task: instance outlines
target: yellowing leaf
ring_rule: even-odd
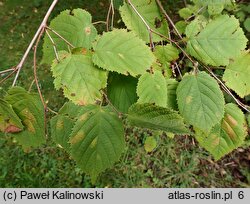
[[[203,132],[199,130],[196,130],[196,134],[195,136],[198,141],[200,145],[210,152],[214,157],[217,160],[239,147],[244,143],[244,140],[247,135],[247,126],[246,121],[244,115],[238,107],[234,104],[227,104],[225,108],[225,112],[224,117],[221,122],[214,127],[210,132]]]

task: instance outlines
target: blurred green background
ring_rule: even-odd
[[[177,137],[172,139],[160,134],[154,133],[153,135],[158,142],[157,148],[151,153],[147,153],[144,148],[144,142],[147,137],[153,134],[145,130],[127,128],[126,133],[127,148],[120,161],[111,169],[109,169],[102,174],[95,185],[91,184],[89,176],[82,173],[80,169],[76,168],[75,164],[62,149],[57,147],[48,138],[48,144],[29,153],[24,153],[20,147],[13,143],[12,139],[5,136],[0,136],[0,187],[250,187],[250,151],[249,147],[240,148],[228,156],[218,162],[214,162],[209,154],[205,150],[201,148],[189,137]],[[7,0],[5,1],[0,1],[0,71],[12,67],[18,63],[28,45],[41,22],[52,0]],[[64,9],[81,8],[87,9],[93,16],[93,21],[105,20],[109,3],[109,0],[60,0],[51,17],[52,18]],[[55,92],[50,74],[49,68],[45,66],[39,66],[39,71],[38,73],[42,90],[52,109],[57,110],[64,101],[60,92]],[[19,78],[18,84],[28,89],[33,78],[32,71],[32,51]],[[174,20],[176,16],[173,12],[184,6],[184,1],[180,0],[178,1],[170,0],[166,5],[171,10],[170,14]],[[5,82],[5,86],[9,86],[12,82],[12,78]],[[39,58],[42,54],[40,45],[39,50]],[[0,89],[0,95],[4,94],[4,90]],[[104,26],[99,26],[98,29],[102,30]]]

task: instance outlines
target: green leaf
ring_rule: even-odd
[[[0,99],[0,131],[1,131],[5,133],[13,133],[20,132],[23,128],[23,127],[22,123],[20,119],[16,114],[12,108],[12,106],[5,101],[6,100]]]
[[[155,138],[152,136],[148,136],[150,137],[147,137],[144,144],[144,148],[147,153],[149,153],[153,151],[157,146],[157,142]]]
[[[248,17],[244,22],[244,26],[247,31],[250,32],[250,17]]]
[[[74,102],[75,104],[84,105],[97,102],[95,100],[101,100],[102,96],[99,90],[106,87],[107,79],[107,72],[100,69],[94,66],[92,62],[91,54],[87,53],[86,55],[80,54],[69,54],[65,55],[63,59],[58,63],[53,63],[52,68],[53,75],[55,79],[54,83],[56,88],[62,88],[65,96]]]
[[[63,107],[59,110],[59,114],[55,116],[50,120],[51,130],[51,136],[54,142],[59,145],[63,148],[68,152],[70,152],[70,148],[69,139],[77,117],[81,109],[81,107],[76,105],[71,102],[68,102],[63,105]]]
[[[18,133],[12,134],[17,141],[22,146],[24,150],[28,149],[32,147],[37,147],[45,143],[45,127],[44,108],[42,103],[38,95],[30,93],[20,87],[14,87],[9,90],[7,95],[6,95],[5,99],[8,103],[12,105],[13,109],[17,115],[21,120],[24,126],[24,130]]]
[[[110,32],[104,33],[102,37],[100,37],[94,49],[95,51],[93,55],[93,62],[100,67],[110,71],[115,71],[122,74],[128,75],[128,73],[134,76],[145,73],[147,69],[149,69],[152,64],[155,60],[154,56],[150,50],[145,44],[144,42],[137,37],[132,33],[125,30],[115,30]]]
[[[191,8],[187,7],[180,9],[178,12],[181,18],[182,17],[184,19],[188,19],[191,15],[192,17],[193,11]]]
[[[186,127],[183,121],[183,118],[175,111],[171,109],[162,107],[156,106],[152,104],[135,104],[130,107],[128,115],[128,120],[130,124],[139,127],[146,128],[154,130],[162,130],[168,132],[179,134],[189,134],[189,130]]]
[[[180,34],[184,34],[187,26],[189,24],[187,22],[183,21],[178,21],[175,25],[175,26],[179,32]]]
[[[225,81],[227,86],[232,89],[242,98],[250,94],[250,54],[248,53],[243,53],[243,54],[231,63],[226,69],[223,76],[223,80]]]
[[[159,61],[163,64],[168,64],[169,66],[170,62],[177,60],[179,57],[179,52],[177,48],[170,44],[166,45],[163,46],[159,45],[155,46],[154,54]]]
[[[124,113],[127,113],[130,106],[136,102],[138,98],[136,93],[136,89],[138,80],[137,79],[130,76],[126,76],[115,73],[110,73],[109,77],[109,81],[108,85],[107,90],[108,97],[112,104],[120,111]]]
[[[155,74],[147,73],[143,74],[139,79],[137,90],[137,94],[139,97],[138,102],[141,103],[154,103],[159,106],[166,107],[167,101],[167,88],[166,81],[163,75],[158,71],[157,71],[153,73]]]
[[[246,49],[247,40],[242,29],[240,27],[239,22],[235,17],[226,15],[221,15],[208,23],[203,30],[199,31],[200,27],[196,27],[192,24],[188,25],[186,29],[193,30],[193,35],[190,36],[187,43],[187,50],[189,54],[206,64],[216,66],[224,66],[229,64],[230,60],[235,58],[240,55],[242,50]]]
[[[177,60],[179,57],[179,51],[177,48],[170,44],[168,44],[163,46],[159,45],[155,46],[154,54],[157,59],[157,60],[152,66],[153,69],[156,70],[161,71],[166,78],[171,78],[172,74],[172,70],[170,68],[170,63],[173,61]]]
[[[76,105],[73,103],[69,101],[70,102],[67,102],[63,105],[59,111],[59,114],[62,115],[67,116],[72,119],[76,118],[78,115],[81,109],[83,109],[83,107],[81,106]]]
[[[73,129],[70,140],[71,146],[71,154],[72,158],[76,161],[77,165],[86,173],[91,175],[92,181],[95,181],[99,173],[112,166],[120,157],[125,147],[124,131],[122,122],[109,106],[105,107],[95,106],[93,105],[88,107],[88,111],[84,112],[79,116],[77,121]]]
[[[54,142],[59,145],[63,148],[68,152],[70,151],[69,137],[72,131],[73,126],[75,121],[72,119],[66,116],[62,115],[56,115],[58,116],[54,116],[50,121],[51,132],[51,136]]]
[[[168,26],[166,21],[163,16],[162,16],[156,3],[155,0],[131,0],[131,1],[141,15],[145,20],[150,27],[163,35],[168,35]],[[148,43],[150,42],[149,33],[145,25],[140,18],[128,3],[124,3],[124,4],[120,9],[120,13],[123,21],[129,30],[132,30],[138,36],[143,40]],[[152,34],[152,39],[154,42],[158,42],[162,40],[158,35],[154,34]]]
[[[166,80],[167,88],[167,107],[172,109],[174,110],[178,110],[177,100],[176,91],[177,88],[179,83],[174,79],[168,79]]]
[[[236,0],[196,0],[195,3],[201,7],[207,7],[208,13],[211,15],[217,15],[221,13],[224,9],[233,5],[235,1]]]
[[[225,107],[225,114],[223,119],[220,124],[218,124],[212,129],[210,133],[204,132],[197,130],[195,136],[201,146],[202,146],[212,154],[216,160],[217,160],[239,147],[244,143],[244,140],[247,135],[247,128],[245,119],[244,115],[240,109],[234,104],[227,104]]]
[[[224,113],[224,99],[223,94],[217,82],[211,76],[204,72],[201,72],[197,74],[186,74],[182,80],[179,84],[177,88],[177,98],[179,110],[182,116],[184,117],[185,121],[191,125],[204,131],[210,131],[213,126],[221,121]]]
[[[80,9],[76,9],[72,11],[66,10],[62,12],[55,18],[50,22],[50,27],[58,33],[73,45],[76,47],[83,47],[89,50],[92,46],[92,43],[95,39],[97,35],[97,32],[95,28],[92,24],[92,17],[87,11]],[[50,64],[55,57],[55,52],[54,54],[53,46],[48,36],[46,35],[43,46],[43,58],[42,63]],[[68,46],[63,40],[49,30],[49,32],[53,40],[56,45],[58,51],[64,50],[68,52]]]

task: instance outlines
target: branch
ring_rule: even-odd
[[[0,75],[11,72],[15,70],[15,67],[11,68],[6,70],[0,71]]]
[[[54,41],[49,33],[47,29],[45,29],[46,33],[48,36],[53,46],[54,51],[56,58],[57,62],[59,62],[59,58],[57,50],[56,45]]]
[[[138,11],[134,5],[132,4],[131,0],[128,0],[129,5],[130,5],[135,12],[139,17],[145,25],[149,33],[150,45],[150,46],[153,51],[154,47],[154,44],[152,38],[152,33],[153,31],[146,21]]]
[[[54,0],[51,5],[46,14],[41,24],[33,38],[28,47],[26,51],[18,65],[16,67],[17,73],[13,82],[12,86],[15,86],[17,80],[24,63],[26,60],[28,56],[28,55],[37,39],[42,31],[46,26],[48,19],[57,3],[58,3],[58,0]]]
[[[113,29],[114,21],[114,17],[115,13],[114,8],[113,0],[110,0],[110,4],[106,20],[106,29],[108,33],[109,29],[109,24],[110,16],[111,14],[111,31]]]
[[[221,84],[222,87],[225,92],[229,94],[240,107],[246,111],[250,113],[249,106],[246,105],[241,102],[235,97],[224,83],[216,76],[210,68],[204,65],[201,66],[203,67],[217,80],[219,84]]]
[[[183,39],[180,33],[176,27],[172,20],[167,13],[163,7],[160,1],[161,0],[156,0],[156,1],[158,5],[165,17],[170,23],[172,27],[173,27],[180,39]]]
[[[56,35],[61,39],[72,48],[75,48],[75,46],[73,45],[67,40],[54,30],[51,28],[47,26],[44,27]]]

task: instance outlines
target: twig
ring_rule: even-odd
[[[177,63],[175,62],[174,64],[176,69],[177,69],[178,72],[182,80],[183,77],[179,67]]]
[[[165,17],[170,23],[172,27],[173,27],[177,34],[180,38],[181,39],[183,39],[180,33],[176,27],[172,20],[167,13],[163,7],[160,1],[161,0],[156,0],[157,3]]]
[[[7,73],[8,73],[15,70],[14,66],[13,68],[11,68],[6,70],[0,71],[0,75]]]
[[[53,110],[47,106],[47,110],[56,115],[58,115],[58,112],[57,112]]]
[[[103,21],[97,21],[92,23],[93,25],[100,24],[107,24],[107,22]]]
[[[154,45],[153,41],[152,36],[153,31],[146,21],[138,11],[134,5],[132,4],[131,0],[128,0],[129,5],[130,5],[135,12],[139,17],[145,25],[149,33],[150,46],[152,50],[154,49]]]
[[[192,63],[194,66],[196,63],[187,53],[177,42],[171,39],[170,39],[167,37],[156,31],[152,29],[151,28],[152,33],[153,33],[157,35],[158,35],[166,40],[175,44],[183,53]]]
[[[33,60],[34,64],[34,78],[36,86],[38,90],[39,95],[44,107],[45,113],[46,111],[46,104],[43,98],[39,85],[39,83],[37,75],[37,62],[36,58],[37,54],[37,48],[43,34],[44,34],[45,28],[43,28],[39,34],[38,38],[37,39],[36,43],[34,47],[34,60],[33,58],[34,62]]]
[[[9,74],[4,78],[0,81],[0,85],[1,84],[11,77],[12,75],[16,73],[17,70],[15,69],[14,71]]]
[[[101,92],[103,95],[105,99],[111,107],[118,115],[120,117],[124,114],[120,112],[112,103],[108,98],[107,94],[103,91],[101,89]]]
[[[249,107],[244,104],[237,99],[231,92],[227,87],[213,72],[210,68],[205,65],[202,65],[202,67],[204,67],[218,82],[219,83],[220,83],[224,91],[228,93],[240,107],[244,109],[245,111],[250,112]]]
[[[110,5],[108,11],[107,17],[106,20],[106,30],[109,31],[110,29],[109,30],[110,17],[111,15],[111,26],[110,26],[112,31],[114,23],[114,16],[115,14],[114,9],[113,0],[110,0]]]
[[[33,79],[29,87],[28,92],[30,92],[34,83],[35,83],[35,79]]]
[[[46,33],[48,36],[53,46],[54,51],[56,58],[57,62],[59,62],[59,58],[57,50],[56,45],[54,41],[50,35],[47,29],[45,29]]]
[[[40,34],[42,30],[43,30],[47,23],[49,17],[53,10],[55,6],[58,2],[58,0],[54,0],[51,5],[46,14],[41,24],[33,38],[26,51],[18,65],[16,67],[17,72],[13,82],[12,86],[15,86],[17,80],[24,63],[26,60],[29,53]]]
[[[56,35],[61,39],[72,48],[75,48],[75,46],[73,45],[67,40],[54,30],[51,28],[47,26],[44,27]]]

